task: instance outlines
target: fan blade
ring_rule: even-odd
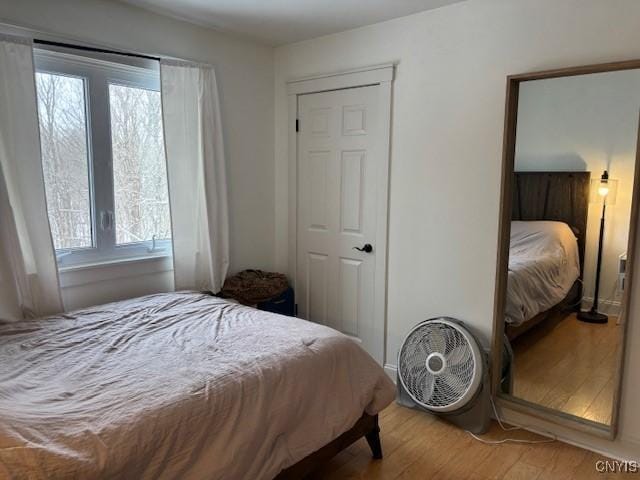
[[[463,395],[467,387],[461,380],[457,375],[449,373],[440,376],[441,380],[449,387],[451,391],[458,396]]]
[[[446,340],[442,330],[439,328],[433,328],[429,333],[429,335],[425,337],[427,345],[428,345],[429,353],[436,352],[444,354],[446,346]]]
[[[422,365],[412,365],[409,370],[409,372],[410,378],[414,379],[418,379],[425,371],[425,367]]]
[[[470,349],[466,345],[462,345],[456,347],[447,355],[446,360],[449,367],[457,366],[465,363],[471,360],[472,357]]]
[[[408,389],[409,390],[414,393],[420,388],[419,383],[421,376],[424,375],[424,368],[417,365],[412,365],[405,370],[405,374],[403,376],[403,380]]]
[[[407,369],[407,374],[402,377],[407,389],[415,398],[419,403],[426,404],[433,393],[433,377],[429,373],[424,366],[414,365]]]
[[[455,340],[457,340],[458,332],[455,330],[451,328],[447,328],[444,332],[445,336],[445,347],[447,352],[450,352],[453,347],[459,343]]]
[[[426,360],[427,356],[424,351],[426,347],[416,344],[410,346],[403,349],[400,356],[400,363],[407,368],[412,368],[413,366],[417,366],[424,367]]]
[[[422,387],[424,403],[428,404],[430,401],[434,391],[435,382],[434,381],[434,377],[425,370],[425,374],[424,381]]]
[[[423,338],[418,343],[419,349],[421,354],[423,354],[426,361],[426,358],[431,352],[430,353],[428,343],[428,339]]]
[[[403,350],[406,354],[407,358],[411,358],[411,361],[419,364],[423,364],[426,360],[427,355],[429,354],[427,346],[425,344],[424,338],[418,335],[413,335],[410,340],[408,347]]]

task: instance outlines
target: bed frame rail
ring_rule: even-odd
[[[315,469],[328,461],[340,452],[348,447],[360,438],[365,437],[371,449],[372,453],[374,459],[382,459],[382,451],[379,433],[378,415],[372,416],[364,413],[352,428],[331,442],[292,466],[282,471],[276,478],[276,480],[296,480],[303,479]]]

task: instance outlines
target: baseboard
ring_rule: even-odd
[[[396,381],[397,375],[397,365],[385,364],[384,366],[384,370],[385,372],[395,384]]]
[[[634,449],[636,446],[640,447],[640,439],[626,436],[622,437],[616,442],[610,442],[611,448],[604,447],[580,440],[576,440],[565,434],[556,434],[556,439],[561,442],[616,460],[624,462],[638,461],[637,457],[632,453],[628,453],[622,450],[629,450],[628,446],[632,445]],[[550,431],[546,429],[528,424],[520,427],[523,429],[546,437],[550,437]],[[519,426],[517,422],[506,421],[514,425]],[[619,446],[623,445],[622,449]],[[504,417],[502,420],[505,421]]]
[[[618,316],[620,314],[621,308],[621,303],[620,301],[600,299],[599,302],[599,311],[605,314]],[[586,296],[582,298],[582,308],[587,310],[592,307],[593,301],[593,297],[586,297]]]
[[[619,440],[623,443],[627,444],[632,445],[637,448],[639,452],[640,450],[640,438],[639,436],[631,435],[620,435]]]

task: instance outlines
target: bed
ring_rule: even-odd
[[[580,269],[577,240],[570,227],[563,222],[545,221],[512,221],[511,228],[507,298],[505,312],[506,320],[509,326],[518,327],[541,313],[550,309],[562,301],[569,293],[573,285],[580,276]]]
[[[578,307],[582,296],[582,280],[587,222],[590,172],[516,172],[514,176],[509,266],[505,311],[506,333],[509,339],[513,340],[559,311]]]
[[[206,294],[194,292],[177,292],[147,296],[38,320],[0,324],[0,478],[27,478],[245,479],[301,478],[318,459],[326,458],[355,439],[366,435],[377,457],[381,455],[376,414],[394,400],[395,388],[380,366],[352,340],[334,330],[302,320],[263,312]]]

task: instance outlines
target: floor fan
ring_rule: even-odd
[[[460,321],[445,316],[424,321],[414,327],[404,340],[398,356],[398,402],[402,405],[423,410],[442,417],[465,429],[474,433],[484,433],[489,428],[491,407],[487,356],[476,339]]]

